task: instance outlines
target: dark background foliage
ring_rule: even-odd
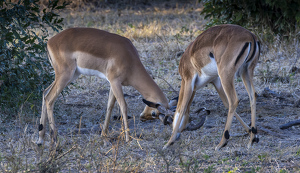
[[[296,34],[299,40],[299,33],[298,34],[295,32],[299,32],[300,17],[300,0],[233,0],[203,0],[204,8],[202,12],[209,21],[207,26],[209,27],[218,24],[222,24],[226,23],[237,24],[245,27],[250,28],[264,34],[265,39],[270,41],[276,35],[282,38],[291,38]]]
[[[58,5],[59,0],[49,1],[46,7],[42,9],[39,4],[39,0],[25,0],[23,1],[14,2],[8,1],[1,1],[0,4],[1,9],[0,12],[0,69],[0,90],[1,108],[12,108],[12,110],[17,110],[22,103],[28,101],[29,103],[40,98],[43,88],[51,82],[54,74],[51,73],[51,66],[48,60],[47,61],[46,45],[49,28],[55,31],[62,29],[61,23],[63,19],[58,16],[55,11],[66,7],[65,3]]]

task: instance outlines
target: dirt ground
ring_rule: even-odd
[[[68,94],[60,95],[55,105],[55,119],[58,129],[58,138],[60,143],[55,154],[49,152],[50,139],[47,125],[46,141],[44,147],[40,148],[35,145],[38,135],[39,117],[20,110],[13,120],[1,118],[0,137],[0,172],[300,172],[300,125],[283,130],[279,128],[283,124],[300,119],[300,74],[297,70],[300,66],[300,52],[298,44],[285,45],[279,41],[270,46],[263,45],[263,49],[259,63],[256,68],[254,82],[257,93],[257,122],[259,142],[247,149],[249,137],[239,122],[235,118],[232,124],[230,132],[230,139],[227,146],[218,151],[213,150],[219,142],[225,126],[227,112],[215,89],[210,85],[198,90],[191,107],[191,118],[194,122],[199,120],[200,116],[192,112],[204,106],[211,111],[202,127],[195,131],[184,131],[179,139],[169,149],[161,150],[171,135],[172,127],[163,125],[159,120],[155,120],[143,122],[139,120],[139,115],[143,110],[144,106],[141,95],[132,87],[124,87],[123,89],[128,108],[129,122],[131,141],[126,144],[122,128],[122,122],[112,117],[110,124],[108,139],[100,137],[101,126],[104,121],[109,90],[109,83],[96,77],[80,76],[75,83],[69,86]],[[177,70],[181,54],[192,40],[204,30],[205,19],[200,14],[202,8],[200,4],[151,5],[141,8],[126,8],[122,9],[107,7],[99,9],[87,8],[81,11],[67,10],[60,14],[65,17],[65,28],[78,26],[93,27],[105,30],[128,37],[136,47],[139,52],[142,62],[169,99],[176,97],[179,91],[181,78]],[[250,105],[247,93],[241,80],[237,79],[235,83],[240,102],[237,111],[247,124],[250,123]],[[112,116],[120,116],[119,108],[116,103]],[[296,71],[291,72],[293,66]]]

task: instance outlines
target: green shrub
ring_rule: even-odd
[[[274,35],[278,35],[282,37],[290,38],[290,36],[294,36],[296,31],[299,31],[300,17],[300,9],[299,11],[300,4],[300,0],[242,0],[244,1],[236,0],[202,0],[204,4],[204,8],[201,14],[205,14],[205,18],[209,18],[210,22],[208,23],[208,27],[219,24],[229,23],[232,24],[237,24],[243,26],[247,28],[252,28],[259,31],[259,32],[264,33],[265,39],[273,39]],[[298,38],[300,37],[298,33]]]
[[[26,101],[31,102],[40,98],[41,98],[42,89],[52,81],[53,76],[50,72],[52,68],[47,58],[46,47],[48,32],[49,28],[55,31],[62,29],[62,19],[54,12],[63,8],[68,4],[64,3],[61,5],[58,4],[59,0],[48,1],[48,6],[42,9],[39,5],[39,0],[21,0],[16,3],[5,1],[0,1],[0,82],[0,90],[1,108],[13,108],[9,110],[17,110],[21,104]]]

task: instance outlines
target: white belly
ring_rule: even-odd
[[[77,67],[76,71],[81,74],[86,75],[93,76],[97,76],[103,79],[104,79],[108,80],[106,76],[102,73],[97,70],[90,69],[84,68],[82,68],[78,66]]]

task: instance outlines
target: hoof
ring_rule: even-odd
[[[38,147],[41,147],[43,144],[43,140],[40,139],[36,142],[35,142]]]
[[[226,140],[222,139],[220,143],[216,146],[215,150],[217,151],[226,146],[227,146],[228,140]]]
[[[222,148],[226,146],[227,146],[227,142],[222,145],[218,145],[215,149],[215,151],[218,151]]]
[[[259,140],[258,136],[256,136],[251,140],[250,138],[250,141],[247,146],[248,149],[250,149],[254,142],[255,144],[255,142],[258,143],[259,141]]]
[[[116,120],[121,120],[122,116],[120,115],[117,116],[116,114],[114,117],[113,115],[113,119]],[[131,116],[127,116],[128,119],[132,119],[132,117]]]
[[[252,143],[256,142],[257,144],[259,142],[259,138],[257,137],[255,137],[252,141]]]

